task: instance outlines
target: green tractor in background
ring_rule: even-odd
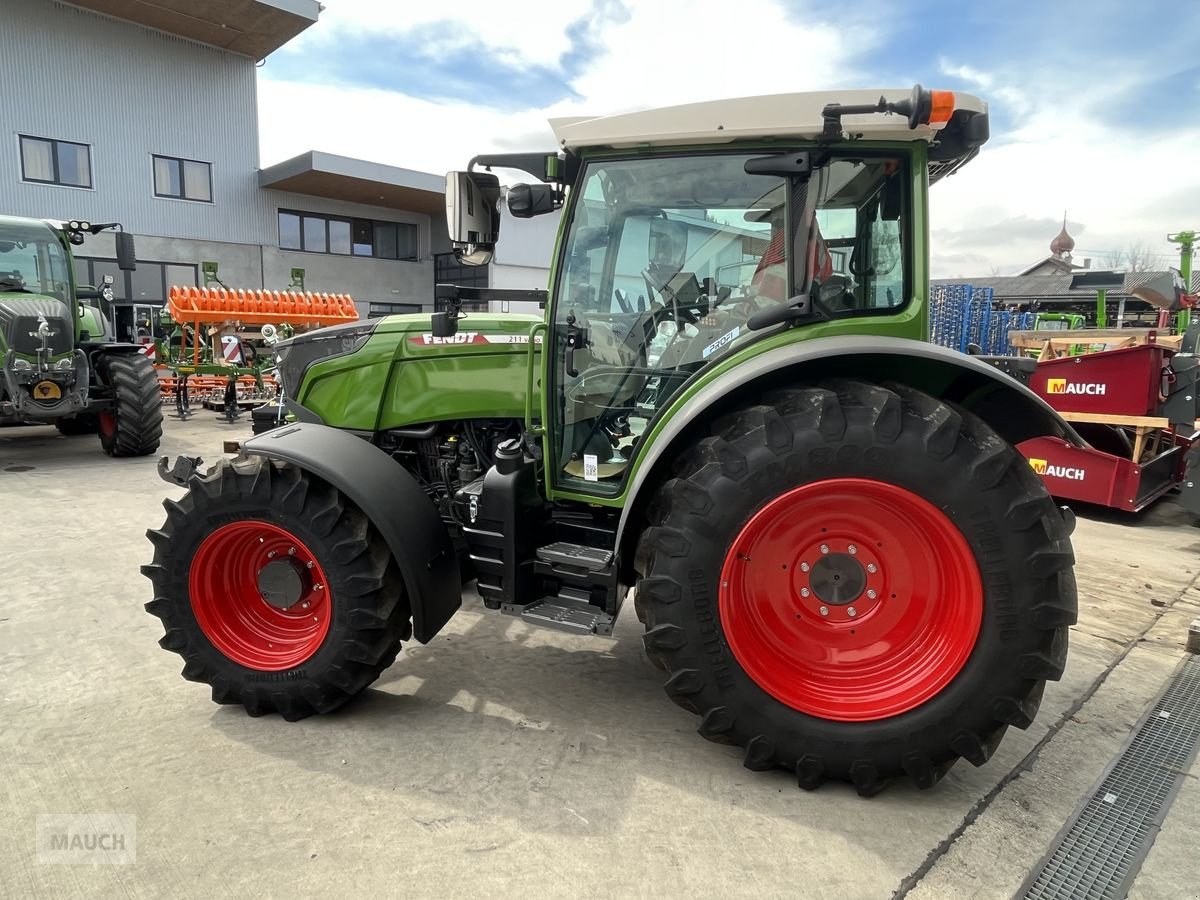
[[[915,90],[802,94],[727,100],[599,118],[553,120],[560,152],[483,156],[447,178],[449,235],[463,263],[486,264],[498,239],[500,184],[490,167],[524,171],[537,180],[507,190],[508,209],[519,218],[564,209],[548,293],[440,287],[439,311],[330,327],[276,346],[289,424],[253,438],[204,473],[186,458],[159,470],[187,491],[153,532],[151,612],[165,623],[161,646],[184,657],[183,677],[210,685],[214,701],[293,720],[334,710],[371,685],[409,639],[430,642],[460,606],[464,585],[473,579],[485,607],[528,624],[579,634],[609,634],[628,594],[645,629],[644,645],[672,700],[695,715],[703,737],[742,748],[746,767],[791,769],[805,789],[838,778],[868,796],[898,775],[930,788],[961,757],[982,766],[1010,726],[1030,725],[1047,681],[1062,676],[1076,606],[1070,519],[1013,445],[1038,434],[1080,439],[1044,401],[984,361],[928,344],[928,185],[970,160],[989,136],[986,106],[974,96]],[[479,313],[488,300],[543,300],[542,316]]]
[[[0,423],[53,424],[65,435],[98,433],[103,450],[111,456],[143,456],[158,449],[162,428],[161,401],[156,373],[137,345],[110,341],[109,326],[100,301],[113,302],[111,275],[99,289],[77,285],[71,245],[83,244],[85,237],[120,225],[0,217]],[[120,230],[115,236],[118,265],[123,271],[136,268],[132,235]]]

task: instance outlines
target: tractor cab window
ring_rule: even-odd
[[[872,158],[864,159],[836,159],[814,171],[809,190],[815,193],[815,227],[810,245],[809,276],[816,294],[828,311],[839,314],[894,308],[905,302],[906,274],[902,212],[904,193],[903,168],[897,159]]]
[[[53,232],[47,226],[30,224],[10,225],[0,223],[0,293],[37,294],[67,300],[70,287],[66,252]]]
[[[811,286],[824,298],[832,316],[854,315],[901,303],[904,295],[898,193],[885,204],[883,185],[901,167],[883,160],[822,160],[805,179],[746,173],[746,162],[762,153],[603,161],[590,163],[576,199],[560,270],[554,316],[552,381],[559,445],[553,449],[562,481],[592,492],[615,492],[647,424],[692,374],[753,336],[746,324],[754,313],[783,303]]]

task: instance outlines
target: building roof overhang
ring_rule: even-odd
[[[208,0],[200,4],[192,0],[69,0],[73,5],[180,37],[260,60],[281,47],[317,21],[321,6],[317,0]]]
[[[445,181],[442,176],[318,151],[310,151],[259,171],[259,187],[394,209],[406,210],[440,216],[445,212]]]

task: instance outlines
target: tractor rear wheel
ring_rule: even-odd
[[[289,721],[334,710],[367,687],[395,660],[402,640],[411,634],[410,616],[401,576],[388,546],[364,514],[330,484],[294,466],[257,457],[222,461],[205,475],[194,477],[181,501],[166,500],[167,519],[161,530],[147,532],[155,548],[153,561],[141,569],[153,584],[155,597],[145,608],[164,622],[165,634],[159,645],[183,656],[183,677],[210,685],[215,703],[241,704],[252,717],[276,711]]]
[[[93,413],[80,413],[73,416],[56,419],[54,423],[58,431],[65,436],[72,436],[96,434],[99,430],[99,420],[97,415]]]
[[[935,784],[960,756],[982,766],[1011,724],[1024,729],[1033,721],[1047,679],[1059,679],[1065,666],[1068,631],[1077,609],[1069,525],[1021,456],[975,416],[910,388],[834,380],[820,386],[784,389],[724,417],[678,462],[677,475],[658,490],[638,549],[636,602],[649,656],[669,673],[665,688],[675,702],[700,716],[699,732],[711,740],[742,746],[749,769],[789,768],[808,789],[828,778],[851,781],[862,795],[873,795],[895,776],[909,775],[924,789]]]
[[[116,457],[144,456],[157,451],[161,437],[163,418],[161,393],[156,372],[148,359],[137,353],[100,355],[97,365],[97,373],[101,381],[111,389],[114,405],[113,410],[98,413],[98,428],[102,447],[108,455]]]

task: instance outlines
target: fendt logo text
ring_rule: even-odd
[[[1106,385],[1102,383],[1071,383],[1063,378],[1052,378],[1047,380],[1047,393],[1052,394],[1059,394],[1092,395],[1101,396],[1106,393]]]
[[[1030,458],[1029,462],[1035,473],[1042,477],[1051,476],[1080,481],[1085,480],[1086,470],[1079,468],[1049,465],[1047,460],[1042,459]]]

